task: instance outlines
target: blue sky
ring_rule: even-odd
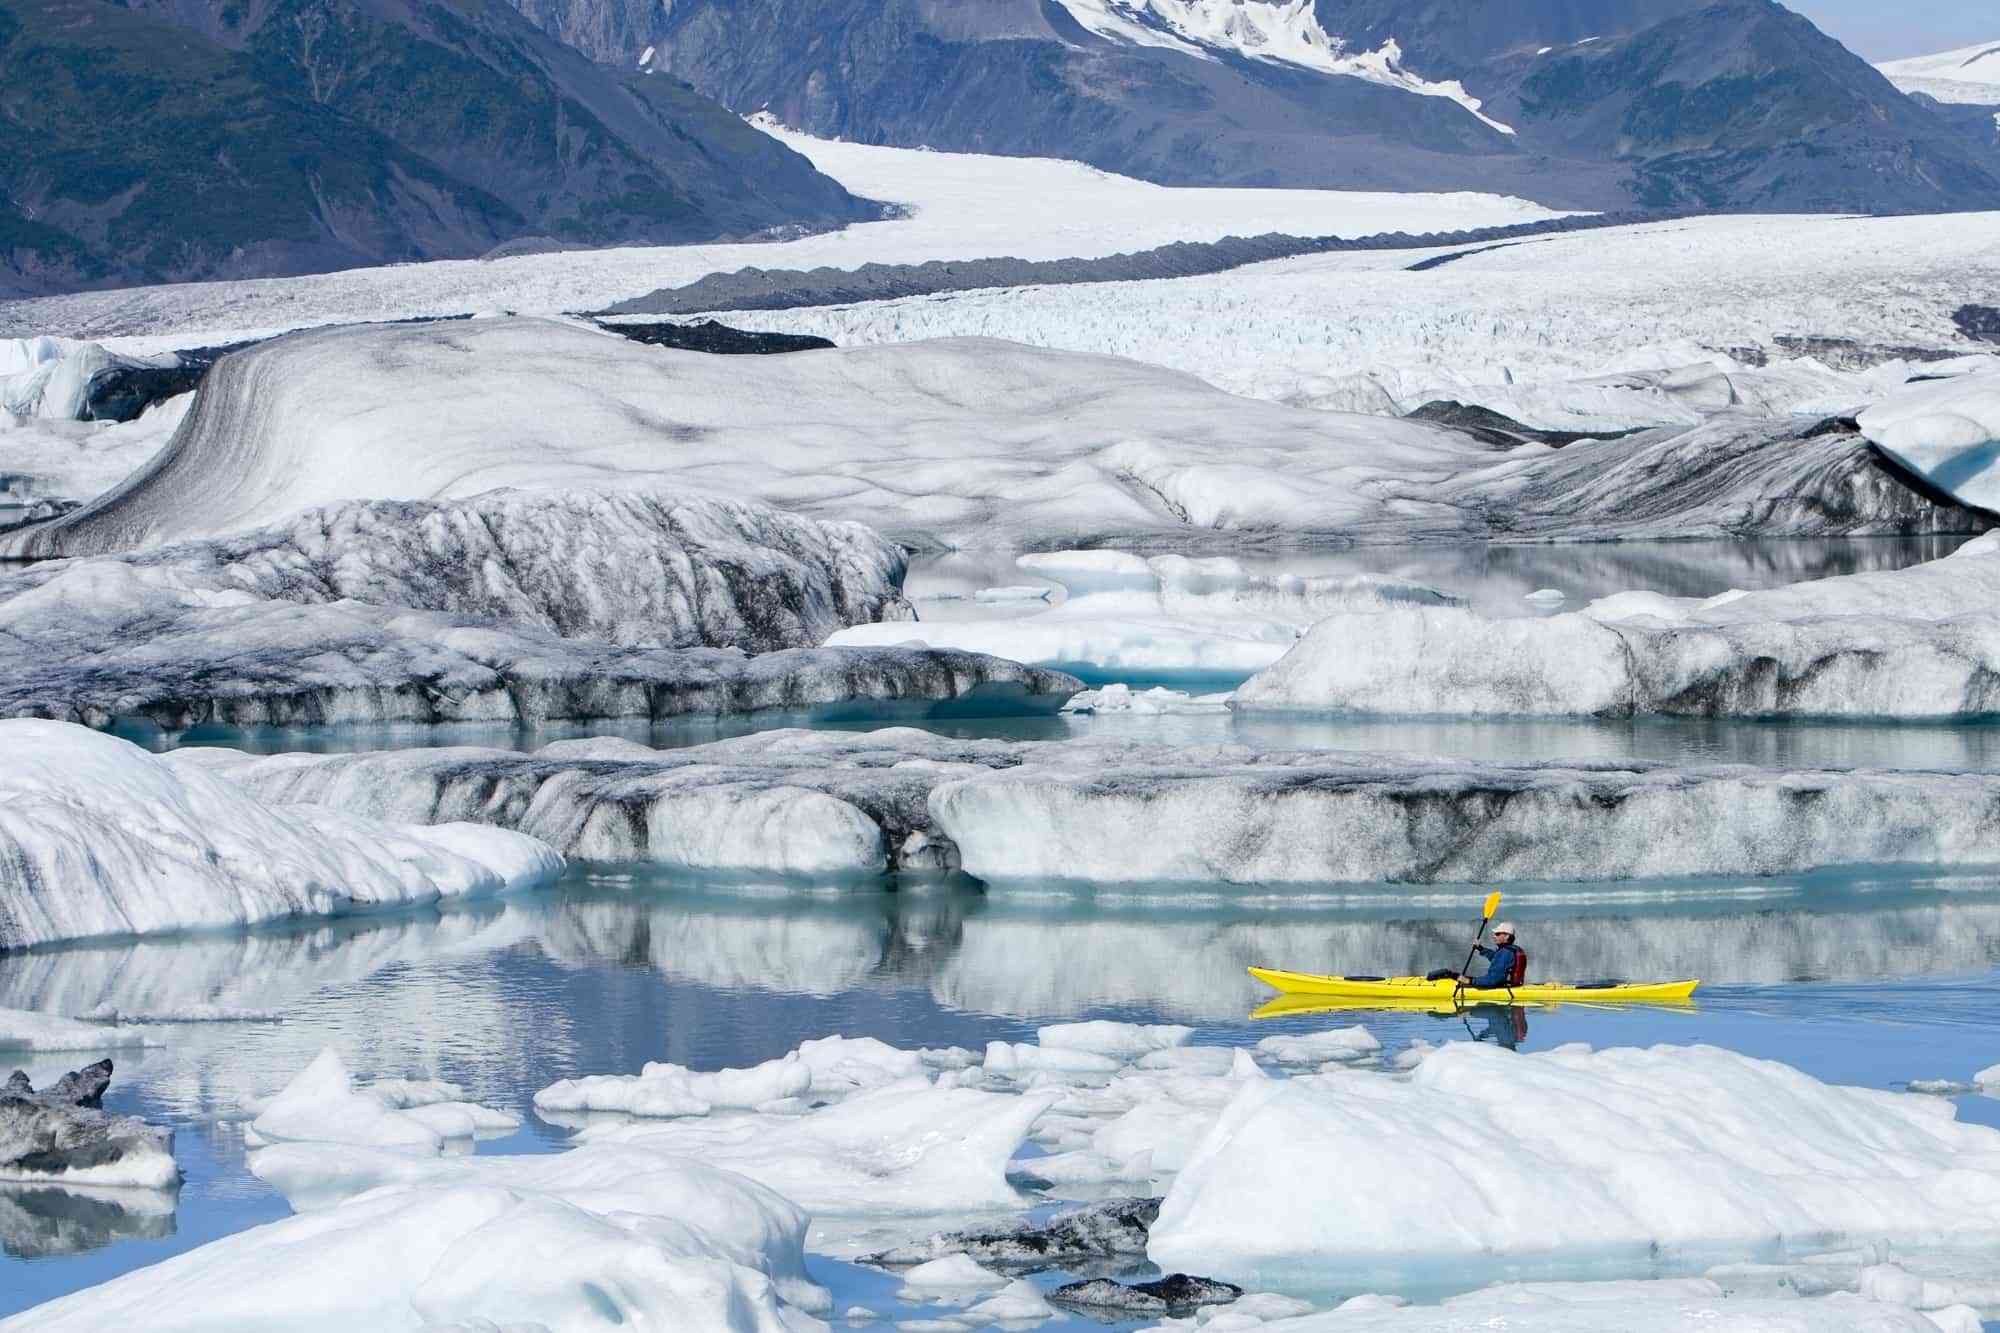
[[[1942,51],[1988,41],[2000,43],[2000,5],[1993,0],[1784,0],[1790,7],[1808,16],[1825,31],[1862,56],[1877,61]]]

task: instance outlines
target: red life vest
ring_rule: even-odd
[[[1516,944],[1515,948],[1516,956],[1512,964],[1506,983],[1508,987],[1516,987],[1525,983],[1527,974],[1528,954]]]

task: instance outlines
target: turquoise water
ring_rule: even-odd
[[[526,1127],[480,1152],[558,1151],[568,1133],[534,1118],[529,1099],[550,1081],[583,1073],[635,1071],[647,1059],[707,1067],[751,1064],[833,1031],[915,1047],[1029,1039],[1042,1022],[1093,1017],[1192,1024],[1199,1044],[1244,1044],[1270,1034],[1362,1022],[1392,1051],[1415,1040],[1512,1038],[1521,1047],[1705,1042],[1787,1062],[1825,1080],[1894,1089],[1912,1078],[1962,1077],[2000,1058],[2000,879],[1848,871],[1778,880],[1515,887],[1506,904],[1547,975],[1701,976],[1708,982],[1693,1010],[1563,1008],[1512,1013],[1312,1015],[1256,1024],[1246,1016],[1267,994],[1241,971],[1247,962],[1394,973],[1457,961],[1475,893],[1385,886],[1334,897],[984,892],[965,886],[922,893],[701,884],[644,868],[575,866],[556,889],[463,910],[406,914],[291,929],[40,951],[0,957],[0,1005],[76,1013],[104,1003],[129,1011],[206,1001],[281,1011],[284,1023],[162,1026],[165,1047],[122,1057],[108,1105],[175,1126],[186,1181],[170,1220],[99,1214],[79,1220],[72,1202],[0,1194],[0,1237],[69,1247],[70,1253],[0,1257],[0,1315],[286,1214],[285,1204],[245,1170],[239,1109],[245,1099],[277,1088],[330,1041],[365,1075],[428,1074],[464,1084],[473,1099],[522,1114]],[[816,1270],[840,1302],[917,1317],[892,1303],[892,1278],[824,1259]],[[1961,1117],[2000,1127],[2000,1099],[1959,1098]],[[85,1058],[38,1059],[37,1081]]]

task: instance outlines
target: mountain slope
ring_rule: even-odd
[[[29,291],[205,277],[278,275],[405,259],[476,255],[509,238],[544,234],[577,244],[708,239],[786,225],[831,226],[875,212],[768,137],[671,79],[614,74],[542,34],[497,0],[260,0],[169,0],[133,9],[96,0],[0,0],[0,129],[11,149],[0,157],[0,290]]]
[[[1675,205],[1888,211],[2000,205],[2000,174],[1952,125],[1901,95],[1865,63],[1771,0],[1316,0],[675,0],[515,0],[532,19],[603,60],[668,68],[739,112],[764,109],[808,131],[899,144],[1064,156],[1168,183],[1499,189],[1561,206]]]

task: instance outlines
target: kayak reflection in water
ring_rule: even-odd
[[[1471,1006],[1460,1014],[1475,1042],[1491,1042],[1509,1050],[1515,1050],[1528,1037],[1528,1025],[1525,1007],[1483,1003]],[[1475,1031],[1475,1020],[1479,1026]]]

